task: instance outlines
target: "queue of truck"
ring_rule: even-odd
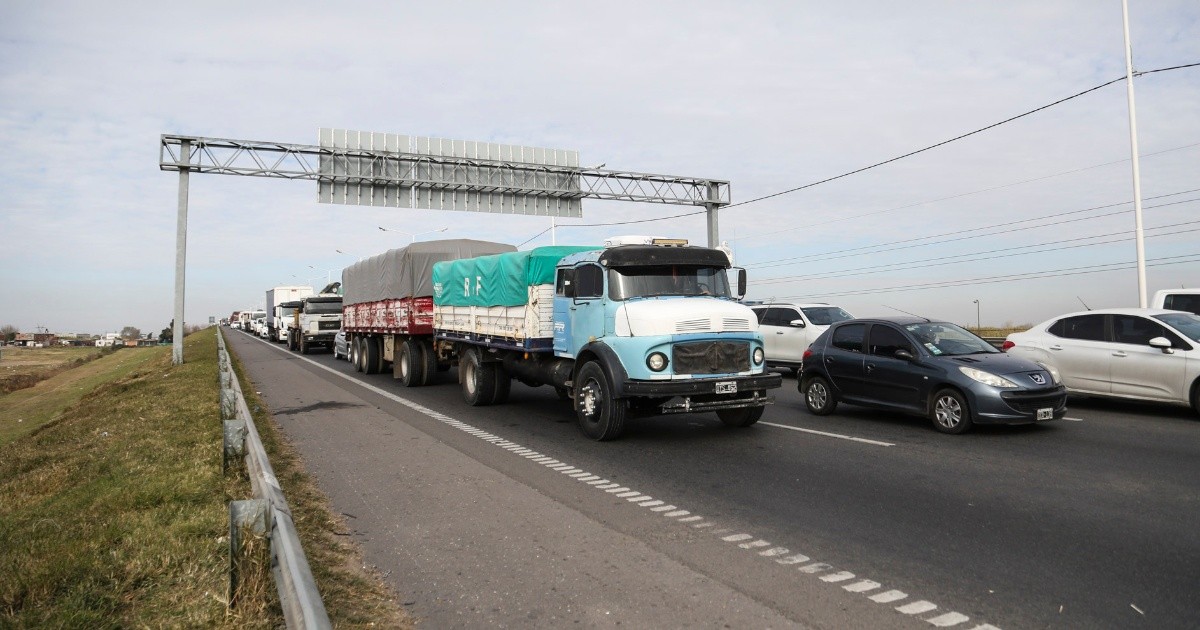
[[[769,391],[781,385],[781,375],[767,371],[763,341],[754,312],[739,302],[746,290],[745,270],[732,270],[728,251],[690,245],[681,240],[638,236],[610,239],[601,246],[548,246],[520,252],[508,244],[462,239],[420,242],[364,259],[343,270],[339,291],[306,294],[305,287],[276,287],[267,291],[267,308],[259,325],[263,335],[305,355],[316,348],[330,348],[339,331],[346,336],[348,358],[358,371],[374,374],[390,371],[403,387],[431,385],[437,373],[456,369],[464,401],[472,407],[505,403],[514,379],[530,386],[552,386],[561,398],[572,401],[579,426],[588,437],[603,441],[620,437],[628,420],[637,416],[713,412],[728,426],[743,427],[756,423],[773,399]]]

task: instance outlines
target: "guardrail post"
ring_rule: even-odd
[[[230,581],[228,602],[230,608],[236,607],[239,579],[239,559],[243,557],[244,535],[266,536],[269,531],[269,507],[266,499],[249,499],[229,502]]]
[[[240,461],[245,455],[245,442],[247,431],[245,422],[238,419],[233,420],[225,420],[223,424],[224,441],[223,446],[223,472],[228,472],[231,462]]]

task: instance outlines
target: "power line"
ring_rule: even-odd
[[[853,175],[915,155],[977,134],[1069,101],[1126,79],[1125,75],[1072,95],[1023,113],[958,136],[877,163],[828,178],[768,195],[725,206],[723,210],[746,205],[792,193]],[[586,224],[563,224],[563,227],[598,227],[635,224],[674,219],[703,214],[707,209],[662,217],[624,221]],[[1136,75],[1148,74],[1198,66],[1200,63],[1194,63],[1140,72]]]
[[[1099,168],[1130,162],[1130,158],[1122,159],[1033,178],[963,193],[948,196],[860,214],[841,216],[817,222],[807,222],[798,226],[773,230],[768,232],[737,237],[737,242],[768,236],[775,236],[779,234],[812,227],[877,215],[925,205],[937,203],[1039,181]],[[1171,152],[1200,146],[1200,142],[1150,153],[1142,154],[1138,157],[1147,158],[1164,154]]]
[[[1051,214],[1033,218],[988,225],[937,234],[875,244],[803,255],[748,264],[744,267],[758,269],[775,267],[817,258],[824,260],[846,257],[863,253],[878,253],[867,250],[879,250],[887,246],[904,245],[911,247],[921,247],[949,242],[974,239],[1019,231],[1123,214],[1128,211],[1123,210],[1063,221],[1042,224],[966,236],[961,235],[1003,227],[1042,221],[1050,219],[1112,208],[1132,203],[1131,200],[1082,209]],[[1200,191],[1200,189],[1188,190],[1151,197],[1146,200],[1157,199]],[[1155,205],[1149,208],[1157,208],[1197,201],[1194,199]],[[935,243],[921,243],[919,242],[940,239]]]
[[[1006,252],[1052,246],[1058,246],[1053,249],[1046,249],[1024,252],[1025,255],[1052,252],[1123,242],[1130,240],[1133,230],[1105,234],[999,249],[976,253],[885,264],[818,274],[786,276],[756,280],[755,285],[775,284],[805,280],[825,280],[884,273],[891,271],[917,269],[997,259],[1009,256]],[[1147,228],[1147,230],[1158,230],[1200,224],[1200,220]],[[1172,236],[1200,231],[1200,227],[1186,230],[1180,230],[1166,234],[1147,235],[1147,238],[1166,236]],[[1112,237],[1121,237],[1090,243],[1077,243],[1080,241]],[[981,254],[997,254],[989,256]]]
[[[930,283],[848,291],[843,292],[775,297],[776,301],[812,300],[830,297],[842,297],[906,291],[1001,283],[1022,280],[1054,278],[1112,271],[1122,271],[1136,268],[1136,262],[1120,262],[1025,273],[946,281]],[[1176,256],[1148,259],[1147,266],[1162,266],[1200,262],[1200,252]],[[1156,264],[1149,264],[1152,260]],[[1185,258],[1189,260],[1179,260]]]

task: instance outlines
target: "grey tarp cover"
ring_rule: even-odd
[[[387,299],[432,296],[432,272],[434,263],[494,254],[516,251],[514,245],[467,239],[444,240],[419,242],[362,260],[342,270],[343,304],[350,305]]]

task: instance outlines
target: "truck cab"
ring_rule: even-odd
[[[619,433],[626,409],[656,413],[715,411],[723,422],[738,427],[755,423],[772,399],[765,392],[782,384],[779,374],[767,373],[763,342],[754,312],[737,301],[745,292],[745,271],[739,269],[736,290],[729,285],[730,257],[722,250],[682,245],[676,242],[615,246],[568,255],[558,263],[555,276],[553,353],[557,357],[574,360],[574,398],[582,427],[592,438],[607,439],[609,431]]]
[[[322,295],[304,297],[300,306],[296,309],[292,326],[289,330],[288,341],[290,349],[309,355],[312,349],[320,347],[332,350],[335,336],[341,328],[342,310],[342,297],[338,295]]]

